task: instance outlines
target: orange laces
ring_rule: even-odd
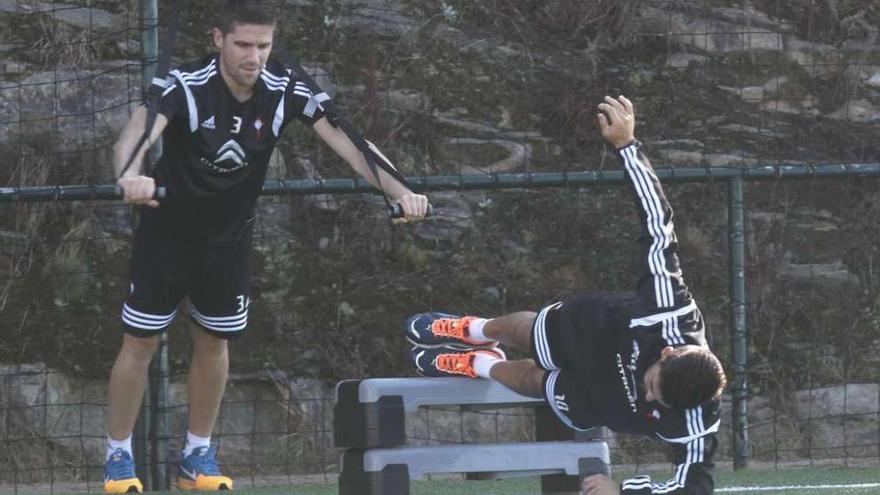
[[[461,318],[451,319],[453,318],[442,318],[437,320],[432,323],[431,328],[432,333],[437,336],[453,337],[462,340],[468,340],[465,331],[470,323],[475,317],[466,316]]]
[[[437,369],[450,373],[464,375],[472,378],[477,377],[472,365],[473,352],[456,354],[440,354],[435,359],[435,365]]]

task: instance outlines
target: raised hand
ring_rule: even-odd
[[[621,95],[616,99],[606,95],[604,102],[598,105],[599,110],[598,119],[600,129],[603,136],[606,140],[617,148],[622,148],[630,144],[635,138],[634,134],[635,120],[633,105],[627,98]]]

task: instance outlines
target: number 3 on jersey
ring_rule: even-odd
[[[240,132],[243,121],[241,117],[237,116],[233,116],[233,127],[231,131],[232,134],[239,134]]]
[[[236,312],[240,313],[246,310],[250,304],[250,299],[244,295],[238,295],[236,298],[237,307]]]

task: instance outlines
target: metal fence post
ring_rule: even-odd
[[[150,378],[147,392],[149,408],[145,408],[144,412],[149,414],[149,425],[141,425],[142,431],[149,434],[150,451],[149,456],[151,469],[149,475],[144,473],[143,481],[152,490],[170,490],[170,480],[168,474],[167,449],[168,429],[167,413],[169,372],[168,371],[168,346],[167,335],[163,333],[160,337],[160,341],[156,355],[150,369]],[[144,89],[149,88],[157,67],[159,44],[159,13],[157,0],[140,0],[142,56],[142,85]],[[149,163],[155,163],[161,155],[162,144],[160,139],[149,152]],[[140,462],[144,462],[147,456],[146,452],[142,452],[143,458]]]
[[[148,380],[144,394],[142,406],[135,425],[133,450],[138,478],[143,482],[145,490],[152,491],[152,468],[148,469],[149,450],[147,446],[151,429],[150,413],[151,405],[151,380]],[[150,0],[140,0],[140,11],[142,54],[142,88],[150,84],[155,68],[157,49],[157,15],[150,15]]]
[[[748,437],[747,349],[745,266],[745,227],[743,177],[734,177],[729,180],[728,201],[729,267],[731,319],[731,343],[733,374],[731,388],[734,449],[734,469],[740,469],[747,467],[749,454]]]
[[[142,54],[142,86],[145,91],[151,84],[156,72],[158,62],[159,42],[159,21],[158,4],[157,0],[140,0],[141,16],[142,27],[141,32]],[[161,155],[162,149],[161,137],[153,146],[149,153],[149,159],[150,163],[155,163]]]
[[[168,471],[169,466],[168,459],[168,440],[169,436],[168,417],[168,383],[169,379],[168,348],[167,334],[163,334],[160,338],[159,346],[151,370],[152,374],[151,379],[151,420],[150,439],[151,451],[150,456],[152,467],[152,484],[153,490],[170,490],[170,479]]]
[[[137,476],[144,484],[144,489],[148,491],[152,490],[150,483],[151,479],[150,470],[148,470],[148,451],[147,446],[150,427],[150,405],[149,401],[150,395],[148,382],[144,395],[143,401],[134,429],[132,446]]]

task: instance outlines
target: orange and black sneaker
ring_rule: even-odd
[[[417,373],[427,377],[438,377],[459,376],[473,378],[477,377],[473,364],[475,356],[482,353],[489,355],[498,359],[505,360],[506,356],[500,348],[467,350],[447,348],[423,348],[418,346],[411,349],[410,358]]]
[[[216,459],[217,447],[212,446],[195,448],[190,455],[185,457],[180,463],[178,473],[178,489],[185,491],[233,491],[233,481],[228,477],[222,475]]]
[[[478,341],[470,338],[468,334],[468,328],[470,324],[477,317],[471,316],[460,316],[442,313],[421,313],[411,317],[405,322],[404,329],[407,339],[412,344],[424,348],[434,348],[445,347],[464,350],[471,349],[491,349],[499,344],[495,341]]]

